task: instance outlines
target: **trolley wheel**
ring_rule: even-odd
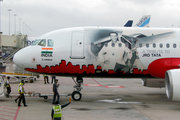
[[[44,99],[48,99],[48,96],[44,96]]]
[[[79,101],[81,99],[82,95],[80,92],[76,91],[74,91],[71,96],[72,96],[73,100],[75,101]]]

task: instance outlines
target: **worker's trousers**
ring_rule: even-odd
[[[55,92],[54,96],[53,97],[53,105],[55,103],[56,97],[57,95],[57,101],[59,101],[59,97],[60,97],[58,92]]]
[[[23,99],[23,102],[25,106],[26,104],[24,93],[23,95],[22,93],[18,103],[18,107],[19,105],[20,107],[21,99]]]

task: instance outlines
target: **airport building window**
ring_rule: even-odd
[[[38,44],[40,42],[40,38],[39,40],[35,40],[31,45],[33,46]]]
[[[156,46],[155,42],[154,44],[153,42],[153,48],[157,47]]]
[[[139,47],[142,47],[142,43],[141,44],[140,42]]]
[[[53,42],[50,38],[47,42],[48,43],[48,47],[53,47]]]
[[[167,42],[166,47],[169,48],[170,46],[169,42],[168,44]]]
[[[149,47],[149,43],[146,43],[146,47],[148,48]]]
[[[162,48],[163,46],[162,42],[161,44],[160,42],[159,47]]]
[[[174,48],[176,48],[176,44],[174,42],[173,47]]]
[[[46,46],[46,40],[44,39],[42,39],[39,43],[38,45],[42,46]]]

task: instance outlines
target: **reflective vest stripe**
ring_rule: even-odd
[[[7,82],[7,81],[5,82],[7,83],[6,87],[10,87],[10,86]]]
[[[20,87],[22,87],[22,91],[21,94],[25,93],[24,92],[24,88],[22,83],[20,83],[18,89],[18,91],[20,91]]]
[[[54,118],[58,118],[62,117],[61,105],[57,105],[59,106],[53,106],[54,113],[53,117],[54,115]]]
[[[23,84],[19,83],[18,89],[18,93],[20,90],[20,86]]]

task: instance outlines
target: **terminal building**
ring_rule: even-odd
[[[17,34],[19,35],[12,35],[12,36],[0,34],[0,60],[2,61],[6,61],[10,59],[12,59],[12,58],[16,52],[25,47],[26,47],[28,42],[27,42],[28,40],[27,35]]]

